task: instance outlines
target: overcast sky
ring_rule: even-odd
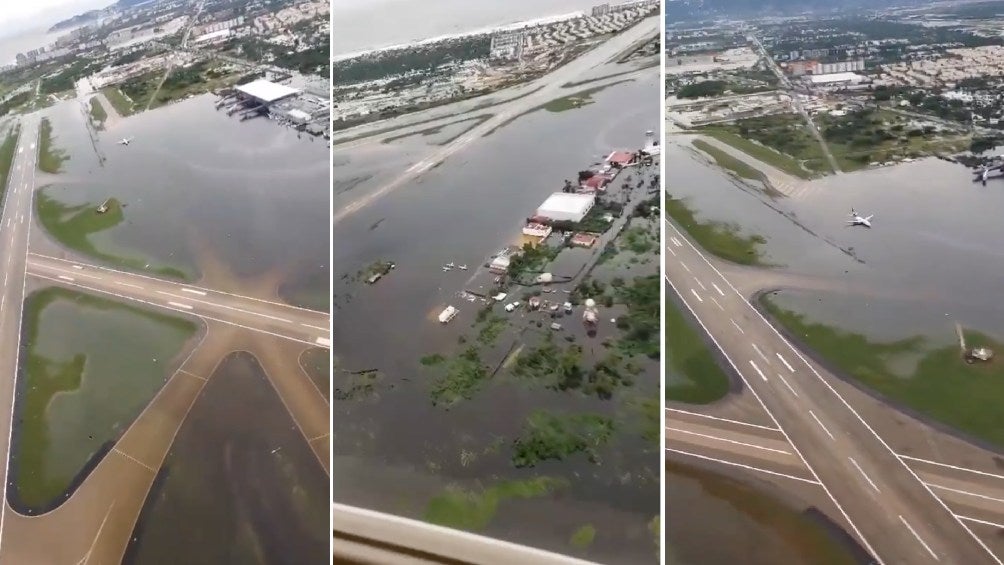
[[[91,9],[104,7],[112,4],[116,0],[33,0],[26,2],[15,0],[0,0],[3,5],[0,15],[0,37],[13,35],[19,32],[47,28],[58,21]]]

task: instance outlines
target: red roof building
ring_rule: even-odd
[[[620,167],[624,167],[634,163],[635,161],[635,157],[634,153],[623,151],[614,151],[605,159],[612,165]]]
[[[593,191],[604,191],[608,183],[612,180],[609,176],[601,174],[596,174],[580,184],[584,188],[590,189]]]

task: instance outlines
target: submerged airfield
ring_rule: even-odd
[[[279,554],[304,562],[325,558],[329,452],[327,267],[327,163],[325,148],[264,120],[239,122],[215,111],[209,95],[129,117],[108,120],[99,131],[87,122],[86,98],[71,100],[21,118],[18,146],[6,187],[2,220],[5,269],[0,331],[5,337],[3,401],[10,412],[7,481],[0,531],[0,563],[79,563],[272,562]]]
[[[508,542],[604,562],[645,563],[658,558],[652,519],[658,512],[658,470],[654,443],[640,439],[637,402],[658,397],[656,363],[645,364],[631,388],[609,400],[515,381],[506,362],[469,397],[443,403],[436,394],[442,368],[466,343],[491,355],[514,339],[508,327],[524,317],[522,310],[508,317],[496,348],[494,338],[478,332],[478,312],[486,306],[459,296],[472,281],[486,279],[485,263],[504,246],[520,243],[520,227],[547,196],[616,148],[638,150],[658,119],[658,68],[649,61],[615,62],[621,53],[659,31],[658,18],[647,18],[538,80],[486,96],[348,130],[334,137],[334,297],[335,419],[343,422],[333,440],[336,503],[394,515],[359,535],[401,544],[402,516],[414,519],[407,542],[438,556],[462,546],[471,531],[484,535],[483,549]],[[510,458],[513,443],[531,414],[575,414],[583,412],[629,414],[615,440],[595,450],[595,462],[578,453],[517,468]],[[555,343],[577,341],[591,355],[614,330],[609,318],[624,314],[620,305],[606,311],[600,338],[587,338],[577,318],[565,318]],[[625,279],[657,273],[657,238],[648,262],[604,267]],[[365,284],[367,268],[375,262],[392,262],[396,266],[374,284]],[[336,543],[355,539],[351,521],[336,514]],[[643,172],[632,168],[616,181],[648,179],[658,168]],[[538,550],[507,548],[502,554],[516,562]],[[445,326],[436,319],[447,303],[460,312]],[[552,553],[541,562],[574,562]],[[469,271],[442,268],[449,263],[469,266]],[[600,249],[562,251],[600,254]],[[513,301],[530,289],[514,290]]]
[[[998,297],[1004,258],[994,244],[1004,239],[999,213],[1004,207],[1004,187],[992,179],[982,187],[964,167],[934,159],[805,181],[794,179],[725,144],[706,142],[766,174],[772,187],[738,178],[718,166],[693,144],[694,135],[673,132],[666,141],[667,192],[693,217],[666,222],[667,297],[702,337],[724,371],[725,389],[691,404],[669,397],[666,415],[666,459],[691,473],[726,476],[773,496],[807,520],[820,524],[830,541],[813,547],[781,541],[787,561],[804,562],[824,555],[838,563],[873,558],[885,563],[1001,563],[1004,553],[998,532],[1004,525],[1004,477],[999,462],[1004,445],[996,409],[1004,399],[999,359],[984,365],[965,363],[956,325],[972,344],[998,348],[1004,334],[1004,308]],[[693,234],[712,227],[737,242],[755,236],[744,266],[717,257]],[[681,532],[668,532],[668,542],[685,561],[702,550]],[[711,513],[725,499],[706,491],[691,507],[696,516]],[[874,216],[871,229],[846,226],[848,209]],[[681,392],[694,384],[687,375],[671,370],[669,385]],[[786,537],[792,526],[777,524],[766,538]],[[746,511],[742,500],[730,502],[737,515]],[[739,553],[751,548],[739,540]]]

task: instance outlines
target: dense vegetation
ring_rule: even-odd
[[[551,459],[561,460],[576,453],[586,453],[591,462],[598,462],[597,450],[605,444],[613,434],[615,428],[612,418],[596,414],[557,415],[539,410],[529,415],[524,425],[521,435],[514,441],[512,460],[514,467],[532,467],[541,461]]]
[[[332,73],[334,84],[349,84],[359,82],[378,80],[415,71],[426,73],[431,73],[448,64],[470,60],[488,58],[490,51],[491,37],[487,35],[477,35],[440,42],[426,46],[418,46],[379,52],[333,63]]]

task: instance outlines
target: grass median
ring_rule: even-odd
[[[721,258],[738,264],[766,266],[761,247],[767,240],[759,235],[744,236],[740,232],[740,226],[733,224],[713,221],[699,222],[694,213],[688,206],[685,199],[675,198],[667,194],[665,205],[665,214],[686,231],[704,249]]]
[[[1004,398],[1004,365],[998,360],[987,363],[966,363],[957,344],[932,349],[926,348],[922,337],[916,336],[892,342],[874,342],[864,335],[813,322],[804,315],[782,308],[765,295],[759,301],[772,317],[831,367],[891,400],[949,426],[999,446],[1004,446],[1004,428],[1000,424],[1000,408]],[[1004,349],[1004,345],[979,332],[965,331],[967,346],[974,347],[986,346],[997,351]],[[893,370],[894,361],[904,358],[919,358],[911,374],[900,374]]]

